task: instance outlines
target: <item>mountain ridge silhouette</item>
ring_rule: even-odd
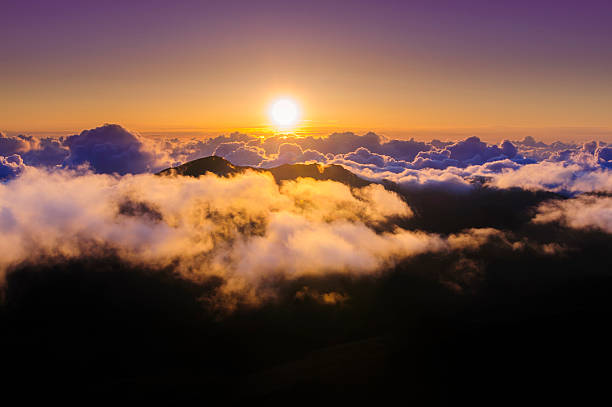
[[[246,166],[237,166],[219,156],[209,156],[187,162],[178,166],[165,169],[157,173],[156,175],[170,176],[175,175],[198,177],[207,173],[213,173],[219,176],[225,177],[242,173],[249,170],[260,172],[268,172],[272,174],[277,183],[288,180],[293,180],[299,178],[312,178],[318,180],[328,180],[340,182],[348,185],[352,187],[363,187],[373,183],[362,178],[352,172],[337,164],[325,165],[313,163],[309,164],[284,164],[276,167],[268,168],[261,168]]]

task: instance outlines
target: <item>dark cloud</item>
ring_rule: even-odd
[[[9,180],[19,175],[25,168],[22,158],[18,154],[14,154],[6,157],[0,156],[0,181],[5,180]]]
[[[75,167],[88,164],[94,172],[101,173],[116,173],[121,174],[151,172],[158,168],[157,159],[154,151],[147,146],[142,138],[117,125],[108,124],[97,128],[83,131],[78,135],[69,136],[65,139],[63,144],[69,148],[70,153],[64,164],[70,167]]]
[[[25,164],[35,166],[53,166],[60,165],[68,155],[68,149],[62,143],[62,139],[44,138],[40,138],[29,136],[19,135],[15,137],[9,137],[0,133],[0,155],[8,156],[15,154],[19,154],[22,158]]]
[[[14,137],[9,137],[0,132],[0,155],[6,156],[25,151],[29,150],[31,148],[30,144],[27,139],[22,136]]]
[[[447,147],[446,149],[449,153],[449,158],[462,162],[479,164],[492,158],[502,155],[501,150],[496,146],[489,146],[477,137],[470,137]]]
[[[61,139],[45,138],[41,138],[37,140],[36,147],[21,154],[26,164],[33,166],[53,167],[62,165],[69,154],[68,148],[63,144]]]
[[[600,145],[594,152],[594,154],[599,164],[603,167],[612,169],[612,147],[604,145]]]

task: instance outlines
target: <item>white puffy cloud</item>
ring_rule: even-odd
[[[539,163],[524,165],[515,170],[502,172],[493,176],[491,185],[502,188],[518,187],[531,190],[546,190],[564,193],[597,192],[597,191],[606,192],[612,191],[612,171],[605,168],[586,168],[576,163],[543,161]]]
[[[309,149],[303,150],[298,144],[292,143],[281,143],[278,148],[278,153],[270,155],[269,158],[261,162],[260,165],[263,168],[270,168],[286,164],[290,164],[308,162],[312,161],[325,163],[327,160],[323,154],[317,151]]]
[[[255,167],[259,166],[262,161],[265,160],[265,154],[264,150],[258,147],[249,145],[247,143],[235,141],[236,142],[228,142],[219,144],[212,155],[219,156],[224,158],[236,165],[243,166],[251,166]]]
[[[395,217],[409,217],[413,213],[400,197],[376,184],[356,190],[338,182],[303,179],[286,182],[279,186],[269,174],[250,172],[231,178],[208,175],[199,178],[181,177],[161,177],[147,174],[118,176],[60,170],[50,171],[30,168],[19,177],[0,185],[0,226],[2,230],[0,270],[4,270],[17,264],[59,257],[95,256],[110,249],[126,261],[162,267],[174,263],[186,277],[196,279],[212,275],[222,275],[227,281],[226,291],[256,292],[260,280],[270,274],[281,272],[289,277],[322,272],[374,272],[406,257],[431,250],[449,250],[449,244],[441,236],[396,228],[380,233],[374,226]]]
[[[118,255],[123,261],[155,268],[171,266],[186,278],[198,281],[215,275],[225,281],[219,292],[219,305],[230,308],[235,300],[257,302],[276,294],[265,282],[279,275],[287,279],[322,273],[378,273],[409,257],[428,252],[444,252],[477,248],[491,238],[500,239],[501,231],[473,229],[451,237],[398,227],[397,220],[410,218],[414,214],[401,197],[377,184],[356,189],[337,182],[301,178],[278,185],[270,174],[250,171],[228,179],[211,174],[198,177],[165,177],[146,174],[122,176],[70,170],[46,170],[29,167],[19,177],[0,185],[0,253],[0,275],[18,265],[90,256]]]
[[[583,229],[599,229],[612,234],[612,197],[606,196],[581,195],[575,198],[564,200],[547,201],[539,206],[537,215],[534,217],[533,222],[538,223],[544,223],[557,222],[572,228]]]

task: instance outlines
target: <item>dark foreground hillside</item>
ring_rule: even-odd
[[[611,276],[582,268],[611,265],[583,258],[561,269],[562,275],[553,275],[553,265],[541,260],[523,261],[509,258],[507,252],[492,262],[485,286],[478,294],[460,294],[439,283],[430,273],[443,269],[446,259],[418,258],[378,279],[337,276],[283,283],[280,301],[255,309],[242,309],[230,316],[216,316],[200,302],[216,285],[199,286],[173,278],[165,272],[130,269],[109,259],[85,260],[31,270],[26,268],[13,273],[8,280],[6,303],[2,309],[3,395],[18,394],[24,399],[103,401],[115,402],[119,400],[244,403],[264,400],[276,403],[373,401],[397,398],[420,405],[454,404],[459,401],[500,404],[530,401],[542,403],[563,400],[583,402],[605,395],[608,378],[604,368],[610,360]],[[342,290],[349,298],[344,304],[331,306],[295,296],[304,285],[319,290]]]

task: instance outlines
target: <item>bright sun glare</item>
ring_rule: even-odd
[[[273,121],[276,124],[283,127],[293,126],[297,121],[298,117],[298,108],[295,102],[289,99],[279,99],[273,103],[270,110],[270,114]]]

